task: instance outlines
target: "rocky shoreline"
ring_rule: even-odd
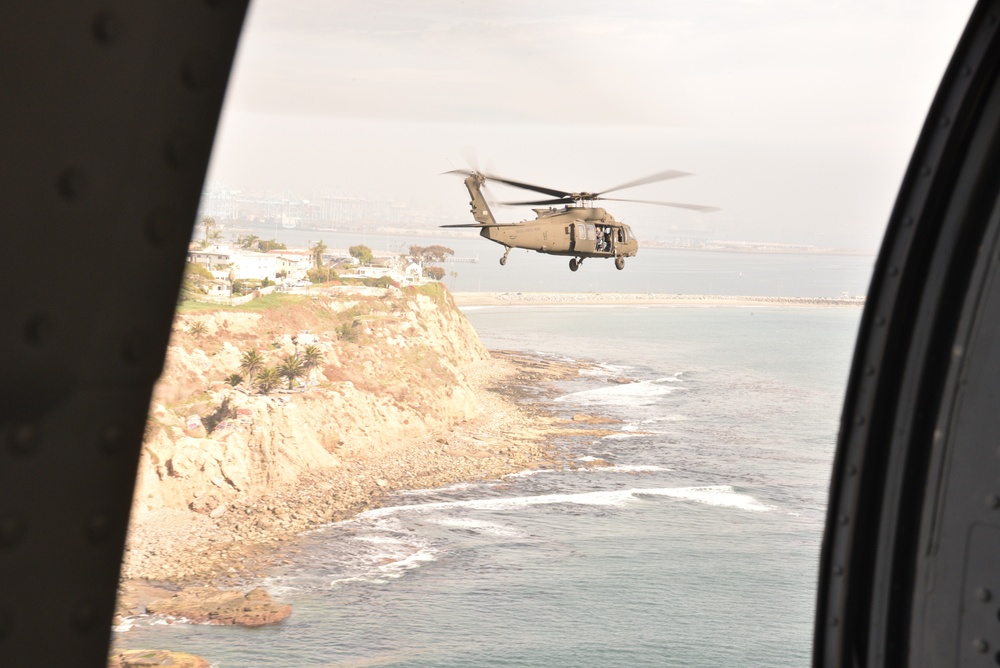
[[[505,352],[493,352],[490,357],[461,369],[481,408],[479,416],[450,429],[371,450],[354,452],[337,467],[307,472],[296,481],[261,496],[249,505],[228,507],[214,517],[185,510],[163,509],[147,514],[130,529],[118,607],[119,617],[156,612],[182,588],[201,587],[191,600],[211,599],[215,590],[246,590],[272,566],[294,561],[294,535],[332,522],[341,521],[382,504],[389,495],[399,490],[436,488],[464,481],[494,479],[520,470],[561,465],[552,442],[554,437],[602,435],[601,421],[578,415],[571,421],[553,416],[538,403],[538,390],[552,390],[553,381],[578,375],[580,366]],[[219,622],[219,613],[197,615],[176,606],[168,614],[209,623],[253,623],[261,617],[255,612],[243,620]],[[529,387],[534,401],[530,406],[522,401]]]

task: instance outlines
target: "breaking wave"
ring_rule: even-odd
[[[619,506],[648,497],[658,496],[678,498],[714,506],[727,507],[756,512],[770,511],[773,507],[756,501],[752,496],[736,492],[732,486],[706,486],[702,487],[634,489],[602,491],[566,494],[548,494],[532,496],[465,500],[387,507],[369,510],[361,514],[358,518],[369,519],[381,518],[409,512],[425,513],[429,511],[462,508],[481,510],[505,510],[539,505],[570,504],[600,506]]]
[[[655,404],[658,398],[675,392],[678,388],[671,385],[680,381],[675,375],[658,379],[591,389],[564,395],[554,400],[560,403],[569,403],[588,406],[627,406],[632,407]]]

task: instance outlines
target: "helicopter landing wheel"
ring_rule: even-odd
[[[615,258],[615,265],[618,270],[623,270],[625,265],[625,260],[623,256],[619,256]]]
[[[505,265],[507,261],[508,255],[511,249],[510,247],[506,247],[504,255],[501,257],[499,261],[501,266]]]
[[[581,263],[575,258],[571,258],[569,261],[569,267],[571,271],[577,271]]]

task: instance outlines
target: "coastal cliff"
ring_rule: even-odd
[[[451,427],[476,415],[479,408],[461,369],[489,357],[475,333],[444,290],[434,284],[421,291],[392,290],[381,296],[309,299],[303,296],[276,297],[266,306],[251,310],[211,310],[178,315],[164,373],[155,390],[142,458],[134,512],[139,515],[165,508],[189,508],[210,513],[223,504],[245,500],[293,481],[306,470],[336,465],[353,451],[381,450],[394,442]],[[255,349],[270,366],[308,346],[316,348],[323,360],[288,389],[285,378],[266,396],[248,387],[249,377],[232,388],[225,378],[240,371],[242,355]]]
[[[397,489],[439,486],[460,480],[498,476],[540,464],[546,457],[544,416],[531,416],[490,389],[517,372],[517,363],[492,357],[442,285],[433,284],[416,289],[387,289],[376,295],[268,296],[240,308],[200,307],[178,313],[164,371],[154,393],[139,469],[123,578],[179,583],[245,583],[272,561],[275,545],[301,530],[352,516]],[[302,356],[307,347],[316,363],[297,377],[284,378],[264,394],[254,379],[292,356]],[[243,363],[249,351],[256,351],[263,363],[251,374]]]

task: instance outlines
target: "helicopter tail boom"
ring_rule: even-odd
[[[471,196],[471,211],[475,220],[481,225],[496,225],[496,221],[482,193],[481,189],[485,181],[485,177],[482,173],[476,172],[472,172],[463,180]]]

